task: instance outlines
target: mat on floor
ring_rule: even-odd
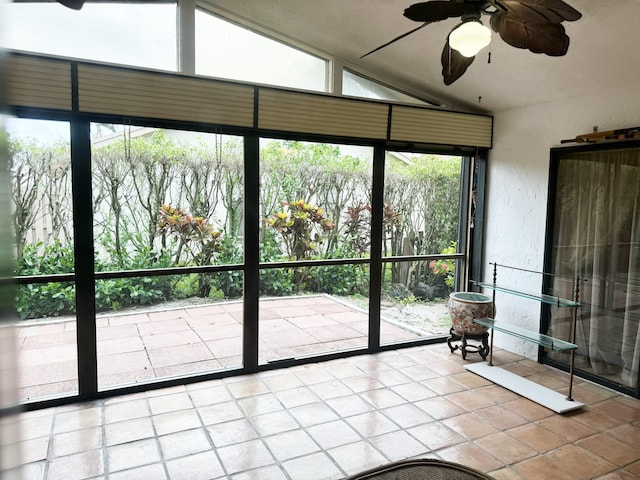
[[[489,480],[494,480],[493,477],[466,466],[455,463],[432,459],[416,459],[401,461],[374,468],[349,477],[344,480],[472,480],[476,479]]]

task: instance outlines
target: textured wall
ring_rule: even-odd
[[[589,132],[597,125],[601,131],[640,125],[640,96],[635,88],[602,91],[594,95],[573,97],[562,101],[495,113],[494,134],[494,146],[489,155],[485,264],[485,280],[490,280],[490,261],[538,271],[543,267],[550,148],[560,146],[560,140]],[[541,307],[535,302],[500,294],[496,297],[497,319],[538,331]],[[498,282],[538,293],[541,288],[541,276],[498,269]],[[497,346],[525,355],[530,358],[537,358],[537,349],[535,345],[498,334],[495,340]]]

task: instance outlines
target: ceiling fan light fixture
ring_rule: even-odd
[[[473,57],[483,48],[489,44],[491,39],[491,30],[485,26],[478,20],[470,20],[464,22],[450,33],[449,38],[449,45],[456,50],[462,55],[466,57]]]

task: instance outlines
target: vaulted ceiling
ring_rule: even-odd
[[[403,10],[415,1],[402,0],[205,0],[218,13],[249,24],[257,28],[339,58],[348,67],[383,81],[405,87],[428,98],[433,98],[451,107],[495,113],[504,110],[553,101],[577,95],[600,95],[604,92],[639,82],[640,74],[640,0],[564,0],[584,15],[579,21],[563,23],[571,40],[567,56],[551,57],[508,46],[493,32],[491,45],[480,53],[464,75],[452,85],[446,87],[442,81],[440,58],[447,34],[458,23],[456,18],[430,25],[384,49],[362,59],[364,53],[419,25],[403,16]],[[491,63],[486,62],[491,51]]]

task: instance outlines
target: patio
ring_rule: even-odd
[[[137,311],[98,314],[97,322],[98,385],[101,390],[154,379],[241,366],[242,340],[242,302],[233,301],[206,305],[164,305]],[[261,299],[259,306],[259,363],[264,363],[291,358],[367,346],[368,313],[364,310],[328,295]],[[75,317],[59,319],[23,322],[17,329],[19,399],[23,400],[77,393],[77,362]],[[384,317],[381,323],[381,343],[390,343],[425,336],[424,332]]]

